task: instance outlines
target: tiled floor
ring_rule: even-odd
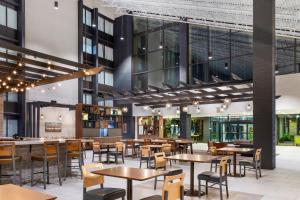
[[[299,190],[300,186],[300,147],[277,147],[277,168],[274,170],[263,170],[261,179],[257,180],[256,181],[254,173],[248,172],[247,177],[239,178],[229,178],[229,200],[296,200],[300,200],[300,194]],[[69,178],[64,182],[61,188],[54,179],[51,181],[55,184],[50,184],[46,190],[42,190],[42,185],[37,185],[33,187],[33,189],[51,194],[57,196],[59,200],[82,200],[82,183],[79,177],[72,177],[74,178]],[[142,182],[133,181],[133,198],[137,200],[138,199],[152,195],[161,193],[162,183],[160,180],[158,183],[158,189],[153,191],[153,180]],[[110,187],[117,187],[126,188],[126,180],[115,178],[105,177],[105,186]],[[190,179],[189,176],[189,164],[180,164],[176,163],[172,168],[183,168],[186,174],[185,182],[187,188]],[[219,191],[211,188],[209,191],[209,195],[200,198],[210,200],[219,199]],[[195,174],[196,174],[209,169],[209,164],[195,164]],[[129,158],[125,160],[126,166],[139,167],[139,161]],[[196,144],[194,149],[201,150],[205,149],[205,145],[201,144]],[[89,152],[86,162],[91,162],[91,152]],[[116,165],[111,164],[109,165],[105,165],[105,167],[111,167]],[[190,198],[186,197],[185,199],[199,199],[197,198]],[[225,192],[224,195],[224,200],[225,199]]]

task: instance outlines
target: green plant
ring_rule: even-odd
[[[283,134],[283,135],[279,140],[280,143],[289,142],[294,141],[294,136],[292,135],[288,135],[290,134],[287,133]]]

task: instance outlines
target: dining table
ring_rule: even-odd
[[[237,177],[241,177],[240,174],[237,173],[237,168],[236,170],[237,162],[237,154],[240,153],[247,153],[255,150],[253,149],[255,148],[241,148],[236,146],[234,147],[225,147],[217,149],[218,152],[224,152],[228,154],[233,154],[233,174],[230,174],[230,176]]]
[[[166,157],[166,159],[171,160],[175,160],[183,162],[189,162],[190,164],[190,189],[185,191],[185,195],[188,196],[198,196],[198,192],[194,187],[194,167],[195,163],[208,163],[215,159],[216,159],[220,156],[205,155],[189,154],[178,154],[172,156]],[[201,193],[201,195],[204,195],[204,193]]]
[[[0,199],[3,200],[54,200],[58,197],[51,195],[40,192],[34,191],[30,189],[24,188],[26,187],[22,187],[12,184],[6,184],[4,185],[0,185]]]
[[[120,167],[116,167],[103,169],[91,172],[98,175],[107,176],[125,179],[127,180],[127,200],[132,200],[133,198],[133,186],[132,184],[133,180],[136,181],[143,181],[151,179],[156,177],[165,175],[168,172],[159,170],[149,169],[137,168],[121,166]]]

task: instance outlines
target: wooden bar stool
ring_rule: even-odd
[[[62,184],[60,170],[59,151],[59,142],[57,141],[45,141],[43,145],[43,150],[42,155],[31,155],[31,186],[33,186],[34,174],[43,173],[43,179],[44,189],[46,189],[46,175],[47,177],[47,184],[49,184],[49,162],[55,162],[57,167],[57,172],[59,180],[59,185],[61,186]],[[43,166],[43,171],[41,172],[34,172],[34,162],[42,162]]]
[[[81,140],[66,140],[65,143],[65,157],[64,174],[64,179],[66,179],[67,175],[67,169],[68,167],[72,169],[72,168],[76,168],[80,170],[81,178],[82,180],[82,170],[81,166],[84,165],[83,158],[83,154],[82,149]],[[72,166],[72,161],[73,159],[77,159],[78,161],[78,167],[74,166]],[[68,165],[69,158],[71,161],[71,165]]]
[[[13,176],[14,180],[14,184],[16,181],[16,175],[17,177],[16,168],[16,160],[19,164],[19,181],[20,187],[22,184],[22,170],[21,163],[22,157],[20,156],[16,156],[15,149],[15,143],[13,142],[0,142],[0,180],[1,182],[1,177],[4,176]],[[12,175],[7,175],[9,174],[3,175],[2,176],[1,170],[2,165],[12,165],[13,173]]]

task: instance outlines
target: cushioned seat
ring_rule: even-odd
[[[203,172],[198,175],[198,179],[201,180],[206,180],[204,181],[208,180],[212,181],[216,181],[220,179],[220,174],[216,172],[206,171],[207,172]],[[221,177],[224,178],[225,178],[225,176]]]
[[[126,192],[124,189],[116,188],[99,188],[101,189],[96,189],[88,191],[87,192],[83,194],[83,200],[113,200],[121,198],[124,199],[126,194]]]
[[[253,166],[254,168],[255,164],[253,161],[245,160],[240,160],[239,163],[241,165],[249,166]]]
[[[162,196],[160,195],[154,195],[152,196],[140,199],[141,200],[162,200]]]

